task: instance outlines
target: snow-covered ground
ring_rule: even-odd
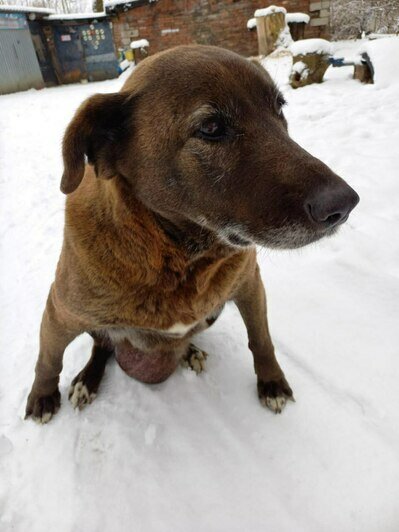
[[[61,174],[60,135],[78,104],[91,93],[118,90],[122,80],[33,91],[0,97],[0,485],[0,530],[23,532],[171,532],[398,532],[399,519],[399,88],[366,87],[351,79],[351,67],[327,71],[326,83],[293,91],[284,86],[288,104],[286,111],[292,136],[307,149],[326,162],[358,191],[362,200],[338,236],[297,252],[260,251],[259,258],[268,293],[270,325],[280,361],[297,399],[278,417],[260,406],[257,399],[251,353],[247,349],[246,332],[235,307],[228,306],[220,320],[196,342],[210,354],[205,375],[180,369],[162,385],[146,386],[127,377],[114,362],[109,364],[97,400],[81,413],[73,410],[66,397],[69,383],[88,358],[91,340],[83,335],[67,349],[61,381],[62,409],[46,427],[23,420],[26,397],[31,384],[38,348],[38,326],[61,246],[64,198],[58,189]],[[284,57],[269,66],[284,85],[287,64]]]

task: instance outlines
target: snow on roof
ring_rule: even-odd
[[[247,21],[247,29],[251,30],[252,29],[256,28],[256,18],[252,18]]]
[[[87,13],[72,13],[64,14],[66,13],[53,14],[45,18],[48,20],[67,20],[90,19],[94,19],[101,18],[106,16],[106,12],[100,12],[96,13],[91,12]]]
[[[146,39],[139,39],[141,40],[136,40],[131,42],[130,46],[132,49],[136,49],[145,47],[149,47],[149,41]]]
[[[0,11],[3,12],[29,13],[47,14],[48,15],[55,13],[54,9],[45,8],[41,7],[34,7],[24,6],[12,5],[2,4],[4,5],[0,5]]]
[[[107,8],[111,8],[120,5],[124,5],[124,4],[128,5],[133,3],[137,1],[138,0],[105,0],[104,3],[104,7]]]
[[[290,47],[290,51],[294,56],[299,55],[304,55],[314,53],[323,53],[327,55],[332,55],[332,47],[331,43],[323,39],[305,39],[294,42]]]
[[[299,13],[287,13],[286,16],[286,22],[289,23],[309,23],[311,17],[307,14],[297,12]]]
[[[254,14],[255,17],[261,17],[276,13],[282,13],[286,14],[287,12],[285,8],[272,5],[273,6],[266,7],[268,8],[257,9]]]
[[[394,38],[379,39],[367,42],[360,48],[359,53],[367,53],[371,61],[374,71],[374,84],[381,87],[385,87],[399,84],[399,37]]]

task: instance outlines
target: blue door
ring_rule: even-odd
[[[108,21],[96,22],[90,24],[84,24],[79,27],[80,37],[83,47],[87,72],[88,81],[96,81],[118,77],[118,66],[110,23]]]

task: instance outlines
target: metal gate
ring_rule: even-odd
[[[13,13],[0,13],[0,94],[4,94],[24,90],[31,88],[40,88],[44,87],[43,79],[30,34],[25,15]]]

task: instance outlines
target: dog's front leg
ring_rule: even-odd
[[[58,410],[60,406],[60,393],[58,388],[59,378],[62,368],[63,357],[64,351],[70,342],[82,332],[78,327],[65,317],[54,302],[54,289],[51,288],[42,320],[40,332],[40,349],[35,371],[35,377],[33,385],[27,401],[26,412],[26,417],[32,416],[34,420],[40,423],[47,423]]]
[[[276,413],[280,413],[285,405],[288,399],[293,399],[292,391],[276,359],[274,350],[269,331],[267,319],[266,296],[257,263],[255,268],[251,270],[235,295],[234,300],[239,310],[247,329],[249,342],[249,347],[253,354],[255,370],[257,377],[258,393],[261,403]]]

